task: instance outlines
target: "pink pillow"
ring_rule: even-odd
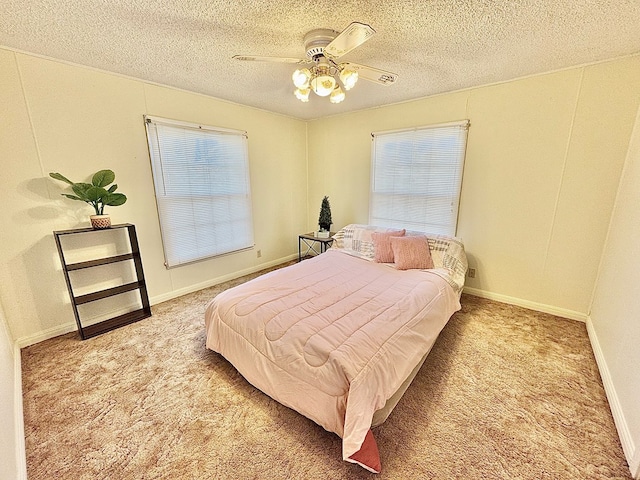
[[[403,237],[406,232],[405,228],[397,231],[377,232],[373,232],[371,235],[373,242],[375,253],[374,261],[380,263],[390,263],[394,262],[394,254],[391,246],[390,239],[392,237]]]
[[[401,270],[414,269],[427,269],[434,268],[434,264],[430,252],[427,237],[423,236],[407,236],[405,237],[391,237],[390,241],[393,251],[396,268]]]

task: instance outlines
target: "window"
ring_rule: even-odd
[[[468,127],[470,122],[466,121],[398,131],[373,133],[372,168],[369,223],[375,225],[402,228],[436,234],[455,236]]]
[[[245,132],[198,125],[154,117],[144,116],[165,256],[165,264],[168,268],[206,258],[252,247],[253,241],[247,138]]]

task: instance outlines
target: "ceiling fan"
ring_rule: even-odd
[[[398,75],[390,72],[367,66],[348,62],[339,63],[339,58],[361,45],[374,35],[375,31],[371,26],[357,22],[353,22],[341,32],[328,29],[315,29],[307,33],[304,38],[304,43],[307,59],[280,57],[236,55],[232,57],[238,60],[271,62],[296,64],[303,66],[293,72],[292,79],[296,89],[294,93],[297,98],[303,102],[308,102],[311,91],[320,96],[324,97],[329,96],[331,103],[341,103],[345,98],[345,90],[350,90],[360,77],[366,80],[383,85],[391,85],[397,80]]]

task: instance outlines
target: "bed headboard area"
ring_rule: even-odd
[[[468,265],[463,242],[459,238],[395,228],[391,228],[362,224],[348,224],[333,235],[334,240],[331,248],[372,262],[376,261],[376,243],[373,234],[377,232],[387,233],[396,232],[397,236],[418,237],[426,237],[431,257],[433,261],[433,268],[426,269],[445,278],[458,294],[461,295]]]

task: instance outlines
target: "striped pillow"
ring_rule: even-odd
[[[426,236],[405,236],[403,237],[390,237],[390,241],[393,252],[396,268],[400,270],[415,269],[430,269],[435,267],[430,252],[428,241]]]

